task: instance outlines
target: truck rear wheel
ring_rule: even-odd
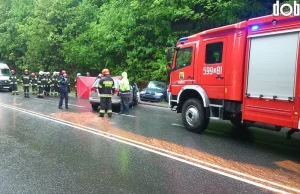
[[[193,99],[189,99],[183,104],[182,113],[182,120],[184,125],[187,129],[187,130],[192,132],[199,133],[203,131],[207,128],[209,120],[207,120],[204,113],[204,109],[202,104],[198,99],[192,98]]]

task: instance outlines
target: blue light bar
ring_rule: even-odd
[[[259,26],[257,25],[255,25],[251,27],[252,31],[254,31],[258,30]]]
[[[182,42],[188,40],[188,38],[186,37],[179,39],[178,42]]]

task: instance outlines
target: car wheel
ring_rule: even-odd
[[[92,109],[96,111],[98,110],[98,105],[96,105],[92,104]]]

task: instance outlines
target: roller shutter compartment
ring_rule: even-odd
[[[291,33],[287,33],[255,37],[250,38],[249,61],[248,67],[247,90],[246,94],[250,97],[261,97],[266,98],[273,99],[274,97],[281,100],[293,100],[295,96],[294,95],[295,82],[298,46],[299,32],[295,32]]]

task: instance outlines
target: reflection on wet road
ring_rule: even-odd
[[[97,112],[92,111],[88,100],[71,98],[70,102],[73,106],[68,110],[57,110],[57,99],[48,97],[44,100],[26,99],[11,96],[7,93],[0,93],[0,123],[1,144],[0,187],[15,192],[25,189],[25,193],[51,193],[51,187],[55,192],[86,193],[152,193],[200,193],[240,193],[245,192],[258,193],[274,191],[300,192],[300,184],[297,180],[300,176],[300,138],[299,133],[294,134],[292,140],[286,140],[283,132],[278,133],[254,128],[248,131],[235,130],[226,122],[212,122],[207,131],[201,135],[190,133],[182,127],[180,116],[168,109],[152,107],[141,105],[135,106],[130,113],[131,117],[114,114],[112,118],[99,118]],[[15,184],[7,186],[11,181]]]

